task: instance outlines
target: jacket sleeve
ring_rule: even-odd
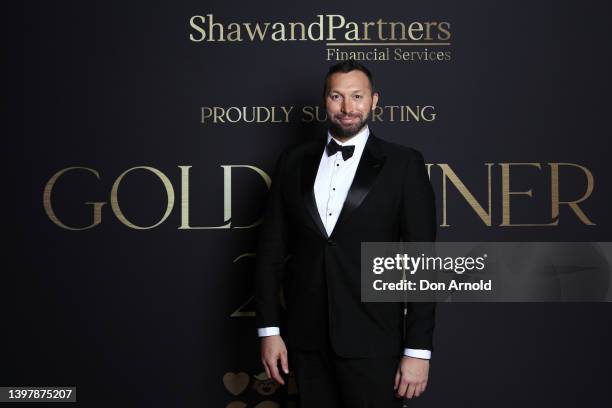
[[[264,212],[263,223],[260,230],[256,252],[255,291],[256,323],[258,328],[269,327],[278,327],[280,323],[280,308],[279,295],[284,269],[284,262],[287,252],[287,214],[282,195],[283,176],[285,172],[285,164],[286,150],[279,157],[273,173],[270,190]]]
[[[422,154],[416,150],[410,149],[409,157],[403,185],[401,212],[401,235],[404,242],[435,242],[437,225],[436,216],[435,199]],[[404,348],[433,350],[433,333],[435,322],[435,302],[408,302],[406,306]]]

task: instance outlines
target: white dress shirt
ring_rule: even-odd
[[[369,128],[367,124],[360,132],[344,143],[334,139],[341,146],[355,145],[355,149],[352,156],[346,160],[343,159],[342,152],[339,151],[329,157],[325,148],[320,161],[314,185],[315,198],[319,214],[329,237],[335,226],[353,180],[362,154],[369,136]],[[431,350],[405,348],[404,355],[418,358],[431,359]],[[258,328],[258,336],[262,337],[281,334],[278,327]],[[328,130],[327,143],[332,140],[332,135]]]

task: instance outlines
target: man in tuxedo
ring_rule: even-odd
[[[436,230],[434,194],[426,172],[423,156],[417,150],[383,140],[375,135],[368,125],[369,114],[376,107],[379,98],[370,70],[350,59],[331,66],[325,80],[324,99],[328,117],[328,134],[325,140],[314,139],[289,147],[282,152],[276,165],[257,250],[255,290],[258,334],[261,338],[261,359],[268,375],[283,385],[290,366],[294,370],[301,407],[401,407],[403,397],[412,398],[424,393],[427,383],[434,325],[435,303],[369,303],[360,301],[360,242],[434,241]],[[281,332],[281,310],[279,295],[282,286],[287,312],[287,326]]]

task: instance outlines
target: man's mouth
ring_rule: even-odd
[[[354,121],[356,119],[353,117],[341,117],[340,120],[342,123],[350,123]]]

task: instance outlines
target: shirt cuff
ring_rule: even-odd
[[[422,349],[417,349],[405,348],[404,351],[404,355],[406,356],[424,359],[431,359],[431,352],[430,350]]]
[[[280,335],[280,331],[279,327],[266,327],[264,328],[258,328],[258,336],[261,337],[265,337],[275,335]]]

